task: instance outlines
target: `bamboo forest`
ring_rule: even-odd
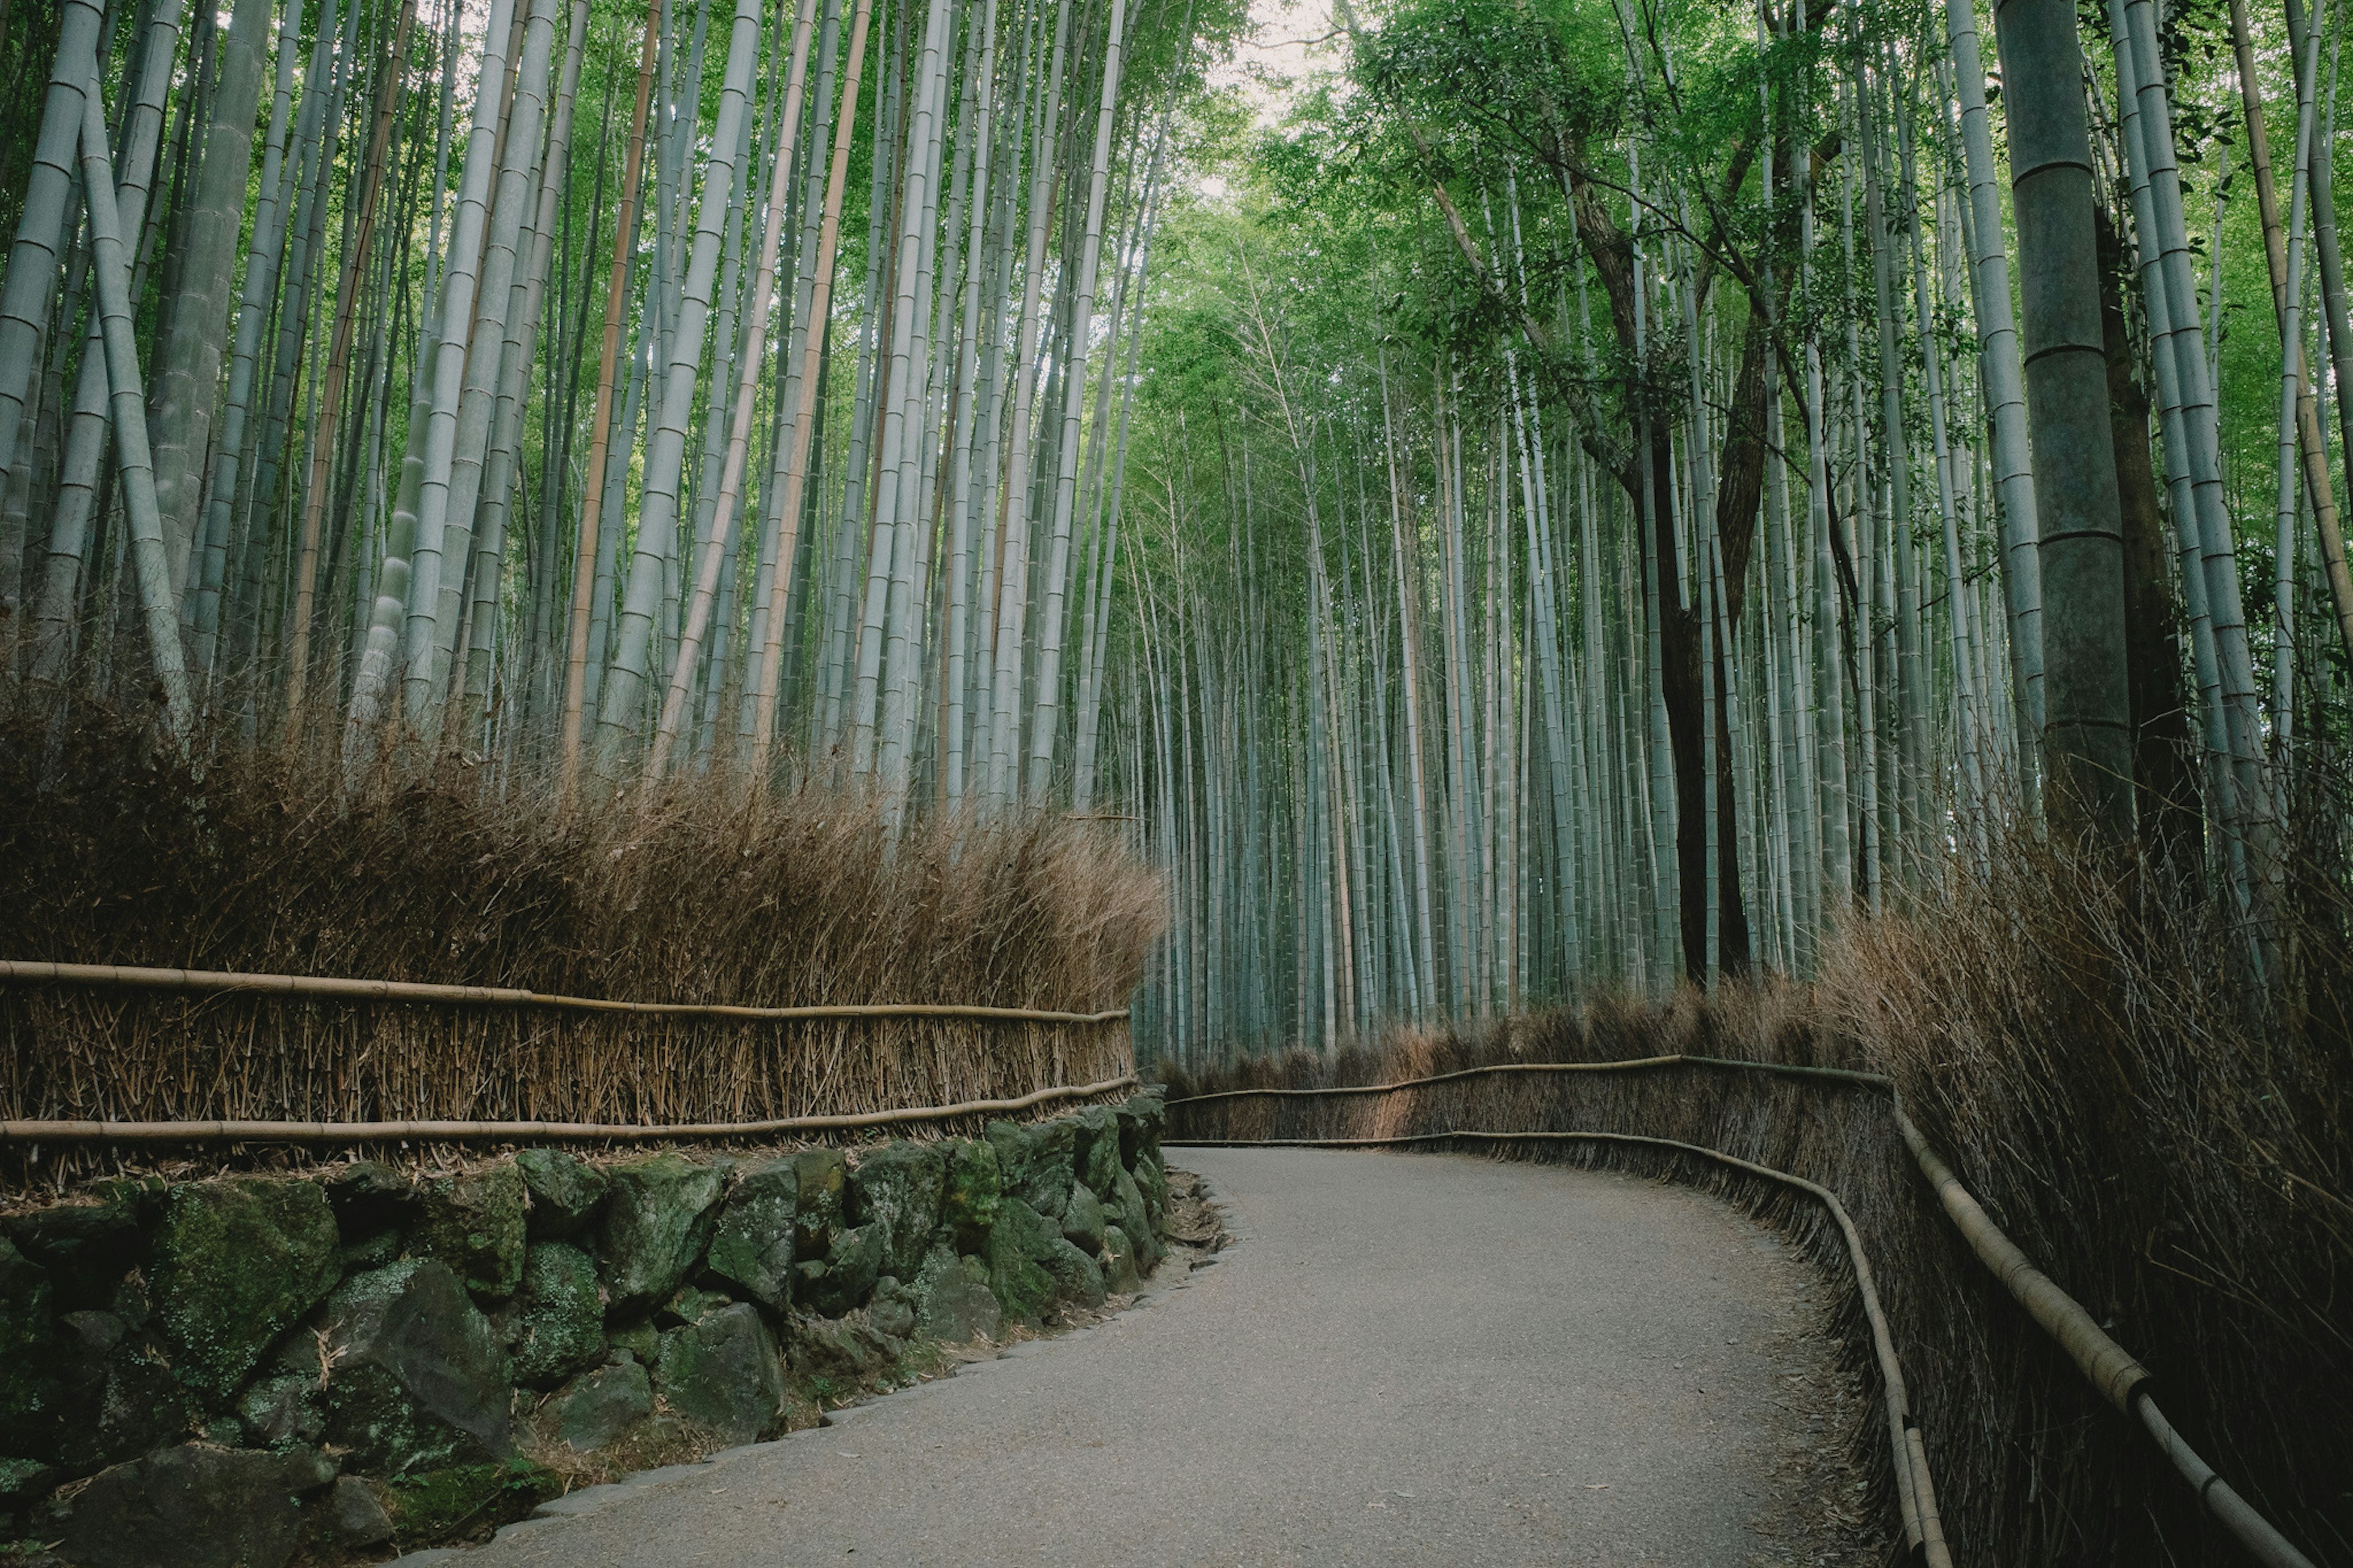
[[[1510,1563],[2353,1566],[2353,316],[2333,178],[2353,163],[2339,0],[0,0],[0,1568],[349,1568],[404,1552],[526,1563]]]
[[[2332,192],[2341,35],[2337,9],[2201,0],[2085,6],[1688,0],[1407,0],[1257,21],[1226,0],[5,0],[0,219],[13,233],[0,305],[0,609],[10,708],[55,728],[103,710],[185,756],[300,752],[344,775],[454,759],[486,794],[614,804],[660,786],[863,791],[898,830],[1045,811],[1108,823],[1164,875],[1166,930],[1138,998],[1138,1040],[1187,1062],[1618,991],[1814,971],[1841,921],[1909,904],[2034,842],[2101,846],[2218,903],[2248,984],[2293,984],[2298,955],[2281,912],[2306,881],[2340,889],[2353,592],[2343,545],[2353,342]],[[1279,91],[1239,61],[1263,33],[1322,28]]]

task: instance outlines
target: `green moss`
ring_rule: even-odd
[[[539,1503],[563,1491],[563,1479],[555,1472],[523,1459],[514,1458],[504,1462],[448,1467],[397,1479],[390,1484],[391,1510],[397,1544],[406,1551],[490,1529],[528,1515]]]
[[[338,1228],[323,1191],[309,1181],[233,1176],[174,1187],[155,1241],[153,1293],[175,1368],[184,1383],[211,1404],[224,1404],[256,1365],[265,1348],[333,1289],[341,1273]]]

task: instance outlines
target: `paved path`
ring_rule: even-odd
[[[1827,1341],[1813,1336],[1822,1285],[1781,1244],[1708,1197],[1622,1176],[1425,1153],[1178,1150],[1172,1161],[1206,1177],[1240,1239],[1217,1263],[1117,1319],[881,1401],[844,1421],[634,1488],[592,1514],[524,1525],[464,1558],[465,1568],[740,1568],[823,1563],[984,1565],[1726,1564],[1846,1560],[1810,1526],[1794,1526],[1789,1486],[1849,1491],[1799,1387],[1830,1388]]]

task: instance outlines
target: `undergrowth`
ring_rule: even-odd
[[[1892,1077],[1908,1111],[2007,1233],[2155,1373],[2158,1401],[2195,1447],[2317,1562],[2353,1563],[2353,1147],[2348,1115],[2353,1083],[2353,972],[2339,882],[2315,875],[2272,906],[2270,982],[2255,984],[2245,929],[2227,910],[2144,866],[2101,868],[2038,849],[2012,849],[1992,872],[1915,898],[1906,910],[1849,922],[1832,941],[1816,982],[1726,985],[1714,1000],[1689,989],[1661,1005],[1621,996],[1463,1031],[1398,1031],[1379,1047],[1246,1062],[1195,1076],[1170,1070],[1172,1099],[1221,1089],[1381,1082],[1503,1061],[1621,1059],[1676,1052],[1869,1069]],[[1975,1564],[2181,1564],[2245,1561],[2137,1427],[2103,1401],[1968,1249],[1945,1217],[1894,1128],[1883,1092],[1699,1067],[1610,1074],[1497,1075],[1376,1097],[1172,1102],[1167,1139],[1368,1137],[1451,1131],[1626,1131],[1714,1147],[1831,1186],[1854,1213],[1889,1310],[1957,1557]],[[1839,1236],[1811,1200],[1683,1155],[1572,1143],[1529,1156],[1629,1169],[1719,1191],[1785,1229],[1834,1273],[1846,1269]],[[1892,1513],[1883,1427],[1872,1418],[1851,1436]],[[1842,1326],[1852,1364],[1876,1385],[1861,1318],[1850,1302]]]

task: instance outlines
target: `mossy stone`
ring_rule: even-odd
[[[1157,1238],[1158,1224],[1153,1205],[1134,1176],[1123,1168],[1116,1182],[1114,1194],[1120,1226],[1136,1250],[1138,1270],[1147,1274],[1157,1266],[1165,1251]],[[1144,1167],[1153,1171],[1157,1183],[1156,1168],[1146,1163]]]
[[[237,1410],[249,1439],[259,1446],[280,1450],[299,1445],[315,1445],[324,1437],[326,1424],[323,1393],[316,1372],[285,1371],[258,1378],[242,1394]]]
[[[849,1217],[861,1226],[880,1228],[883,1272],[911,1279],[920,1267],[939,1215],[947,1164],[939,1149],[902,1139],[864,1154],[849,1174]]]
[[[1059,1219],[1075,1179],[1076,1129],[1066,1118],[1021,1127],[999,1121],[988,1125],[989,1141],[997,1146],[1003,1169],[1004,1191],[1019,1198],[1046,1218]]]
[[[646,1368],[627,1356],[611,1364],[583,1374],[549,1401],[548,1415],[552,1432],[567,1446],[581,1452],[593,1452],[611,1446],[653,1412],[651,1382]]]
[[[978,1256],[959,1257],[944,1245],[933,1248],[911,1287],[915,1305],[915,1328],[917,1335],[944,1343],[959,1344],[994,1338],[1001,1323],[1002,1310],[988,1285],[988,1267]]]
[[[1102,1307],[1107,1297],[1107,1288],[1101,1264],[1092,1257],[1059,1235],[1039,1263],[1055,1280],[1057,1300],[1090,1308]]]
[[[534,1388],[552,1388],[580,1369],[600,1361],[605,1354],[604,1306],[596,1264],[582,1249],[564,1241],[547,1241],[529,1247],[514,1311],[513,1377],[517,1384]]]
[[[501,1523],[528,1514],[537,1503],[565,1489],[562,1477],[519,1458],[504,1460],[443,1467],[399,1479],[390,1488],[391,1513],[398,1543],[406,1548],[443,1539],[469,1525]]]
[[[802,1258],[822,1258],[828,1254],[839,1231],[846,1225],[847,1163],[840,1150],[818,1148],[800,1152],[792,1158],[797,1184],[796,1251]]]
[[[840,1231],[821,1269],[798,1269],[795,1298],[825,1317],[839,1317],[862,1304],[883,1272],[883,1234],[878,1224]]]
[[[781,1363],[776,1342],[756,1310],[748,1303],[738,1303],[664,1335],[653,1376],[655,1391],[670,1411],[708,1431],[724,1446],[756,1440],[774,1422],[784,1401]]]
[[[608,1295],[608,1314],[620,1320],[642,1315],[668,1299],[686,1278],[707,1244],[717,1221],[716,1205],[725,1183],[725,1172],[671,1152],[614,1165],[607,1172],[610,1184],[599,1220],[597,1253]]]
[[[1116,1172],[1121,1166],[1119,1126],[1115,1113],[1106,1106],[1088,1106],[1069,1119],[1074,1129],[1074,1162],[1078,1183],[1092,1191],[1098,1199],[1109,1196]]]
[[[991,1141],[957,1142],[945,1150],[946,1168],[941,1203],[941,1225],[953,1247],[961,1253],[975,1253],[985,1249],[989,1231],[995,1226],[1004,1193],[1003,1168],[997,1146]]]
[[[781,1310],[787,1305],[796,1255],[795,1237],[799,1189],[795,1162],[780,1158],[739,1167],[706,1254],[706,1269],[772,1310]]]
[[[989,1237],[987,1257],[988,1286],[1007,1319],[1033,1323],[1041,1320],[1055,1295],[1056,1279],[1040,1265],[1052,1245],[1066,1245],[1051,1226],[1026,1203],[1017,1198],[1005,1199]]]
[[[622,1326],[607,1328],[607,1347],[616,1352],[627,1352],[641,1363],[650,1365],[659,1353],[660,1331],[649,1318]]]
[[[1058,1218],[1076,1182],[1077,1128],[1069,1119],[1057,1119],[1033,1127],[1029,1163],[1018,1189],[1018,1194],[1042,1215]]]
[[[177,1185],[168,1194],[153,1250],[152,1300],[180,1380],[211,1406],[225,1405],[269,1345],[334,1289],[341,1271],[338,1228],[323,1189],[308,1181],[239,1175]]]
[[[1111,1226],[1106,1229],[1101,1254],[1101,1260],[1106,1290],[1114,1295],[1130,1295],[1141,1289],[1141,1279],[1136,1265],[1134,1246],[1119,1226]]]
[[[49,1454],[54,1438],[58,1398],[57,1370],[49,1348],[54,1331],[52,1287],[47,1271],[29,1260],[6,1237],[0,1237],[0,1449],[22,1453]]]
[[[51,1465],[34,1459],[0,1457],[0,1509],[16,1509],[44,1496],[62,1479],[60,1473]]]
[[[655,1322],[664,1328],[691,1325],[734,1304],[733,1299],[720,1291],[705,1289],[692,1285],[681,1286],[656,1314]]]
[[[1060,1221],[1061,1233],[1067,1240],[1091,1255],[1103,1248],[1106,1223],[1103,1206],[1092,1190],[1083,1184],[1075,1184]]]
[[[526,1236],[527,1189],[521,1171],[511,1162],[501,1162],[486,1168],[433,1178],[422,1184],[406,1246],[412,1254],[436,1258],[448,1266],[477,1300],[498,1301],[512,1295],[522,1279]]]
[[[496,1331],[467,1295],[449,1268],[437,1259],[411,1258],[346,1281],[331,1298],[324,1318],[328,1327],[325,1400],[329,1439],[350,1451],[353,1467],[377,1475],[399,1475],[447,1466],[504,1459],[510,1449],[511,1365]]]
[[[58,1463],[75,1473],[88,1473],[186,1436],[194,1415],[186,1393],[151,1346],[129,1333],[122,1318],[104,1311],[74,1311],[61,1318],[54,1349],[60,1373]]]
[[[107,1308],[126,1275],[142,1261],[144,1247],[137,1205],[124,1197],[99,1201],[58,1204],[13,1216],[5,1222],[5,1233],[26,1257],[45,1269],[51,1282],[54,1310],[60,1312]]]
[[[575,1235],[586,1226],[607,1192],[608,1181],[604,1172],[565,1151],[543,1148],[524,1150],[514,1160],[530,1194],[529,1230],[533,1238],[560,1238]]]
[[[277,1454],[190,1444],[163,1449],[99,1473],[67,1506],[59,1532],[63,1557],[83,1568],[280,1568],[291,1559],[299,1542],[301,1499],[332,1483],[337,1467],[312,1449]]]
[[[868,1322],[887,1338],[902,1343],[913,1337],[916,1331],[915,1300],[911,1289],[893,1276],[887,1275],[879,1279],[864,1309]]]
[[[1166,1105],[1162,1091],[1155,1088],[1133,1096],[1113,1110],[1120,1128],[1122,1163],[1132,1167],[1139,1152],[1157,1153],[1166,1121]]]
[[[395,1230],[383,1230],[347,1243],[339,1249],[339,1264],[344,1275],[367,1271],[385,1267],[398,1259],[402,1251],[400,1232]]]
[[[835,1321],[796,1310],[786,1321],[786,1346],[791,1370],[819,1400],[845,1393],[888,1368],[898,1352],[895,1344],[859,1315]]]

